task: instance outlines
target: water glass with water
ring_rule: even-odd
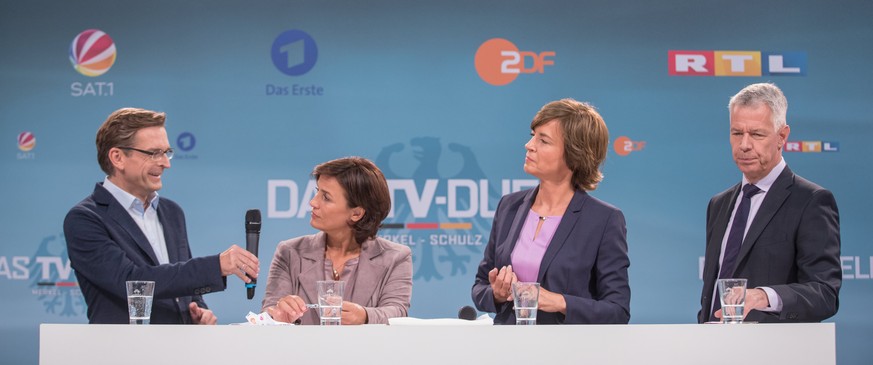
[[[734,324],[743,322],[746,291],[747,283],[747,279],[735,278],[718,279],[717,283],[720,297],[720,301],[722,312],[722,323]]]
[[[535,325],[536,321],[538,304],[539,288],[540,284],[535,282],[516,282],[512,284],[512,292],[517,325]]]
[[[318,305],[321,325],[341,325],[341,317],[344,289],[344,281],[330,281],[317,281]]]
[[[130,324],[149,324],[152,307],[155,281],[126,281],[126,289],[128,301],[129,313],[129,318]]]

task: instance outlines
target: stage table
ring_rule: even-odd
[[[330,327],[308,326],[266,326],[232,325],[206,326],[157,325],[137,326],[128,325],[42,324],[40,328],[40,365],[76,364],[253,364],[417,364],[563,364],[788,364],[835,365],[835,327],[833,323],[810,324],[766,324],[710,325],[684,324],[654,325],[483,326],[398,326],[376,325]]]

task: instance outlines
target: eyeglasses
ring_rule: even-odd
[[[164,155],[168,160],[172,159],[174,155],[174,151],[171,147],[166,150],[155,150],[151,151],[139,149],[131,147],[116,147],[124,150],[131,150],[142,153],[149,156],[151,160],[157,161],[161,159]]]

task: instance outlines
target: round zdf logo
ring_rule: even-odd
[[[80,73],[86,76],[94,77],[99,76],[107,72],[112,66],[116,59],[116,48],[114,42],[109,35],[100,30],[94,29],[90,29],[82,32],[75,37],[71,44],[69,52],[69,58],[74,68]]]
[[[271,52],[271,56],[274,66],[281,72],[290,76],[300,76],[310,71],[314,66],[318,57],[318,51],[317,46],[313,38],[308,34],[301,30],[288,30],[276,37],[272,45]]]
[[[509,84],[517,78],[519,74],[544,73],[545,66],[554,66],[555,51],[546,51],[538,53],[527,51],[521,51],[510,41],[500,38],[492,38],[480,45],[475,55],[474,63],[478,75],[486,82],[495,86],[501,86]]]
[[[620,156],[626,156],[635,151],[641,151],[645,147],[646,143],[645,141],[635,141],[626,136],[620,136],[614,141],[613,146],[614,151]]]

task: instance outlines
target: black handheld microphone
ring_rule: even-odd
[[[258,255],[259,236],[261,227],[261,213],[259,209],[251,209],[246,212],[245,220],[246,240],[246,249],[257,257]],[[256,285],[256,279],[252,278],[250,283],[246,283],[247,297],[249,300],[253,299]]]
[[[472,320],[476,320],[478,312],[473,307],[469,306],[464,306],[462,307],[461,307],[458,313],[458,319]]]

